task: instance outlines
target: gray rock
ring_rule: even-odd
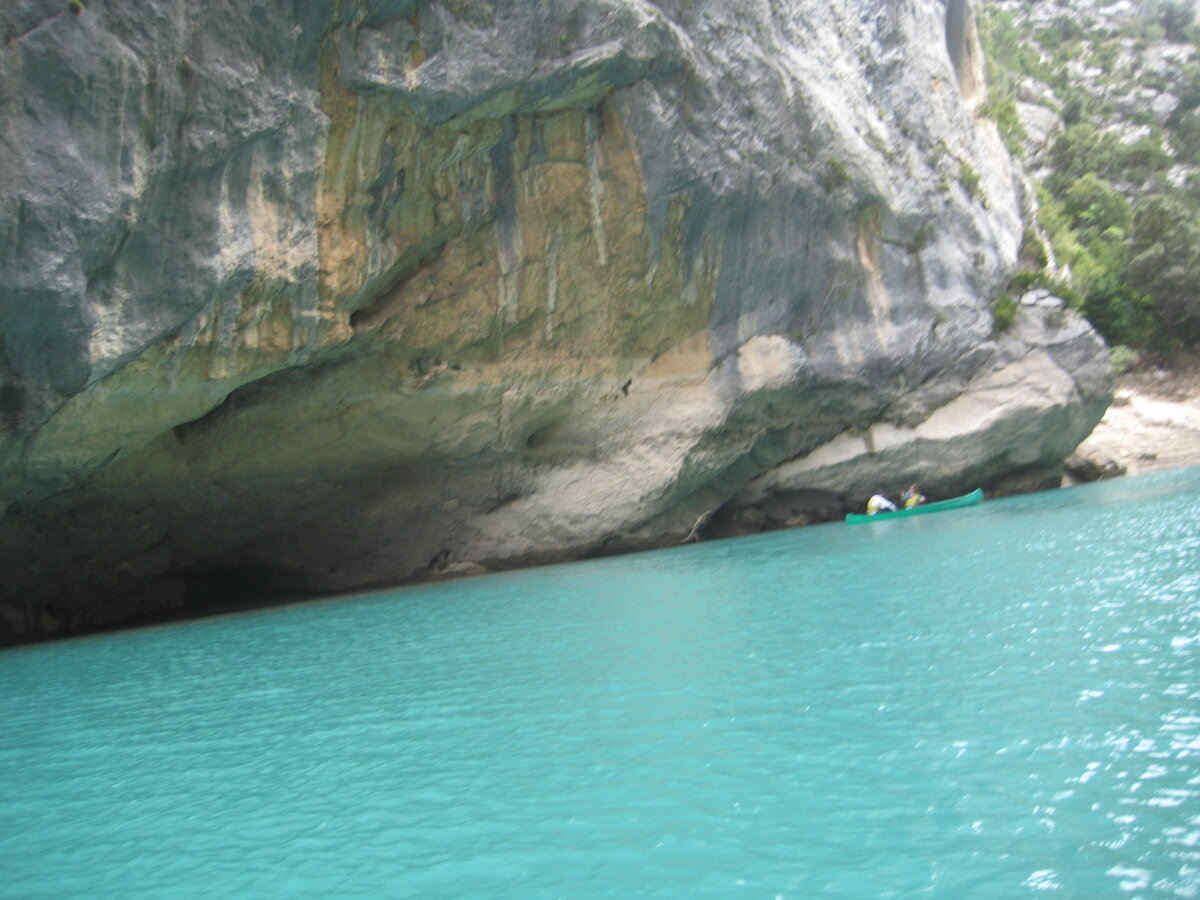
[[[118,5],[22,2],[0,8],[1,214],[8,230],[0,247],[0,557],[10,564],[0,596],[0,633],[12,637],[78,628],[248,592],[337,591],[676,542],[700,530],[722,507],[764,524],[798,521],[900,473],[985,482],[1017,469],[1059,463],[1098,419],[1109,394],[1099,341],[1070,317],[1048,323],[1024,307],[1012,331],[994,340],[988,303],[1012,275],[1023,230],[1021,184],[994,125],[974,116],[984,82],[971,10],[963,0],[645,3],[626,0],[284,3],[205,0],[170,7],[137,0]],[[798,465],[869,433],[879,459],[794,478]]]
[[[906,485],[917,481],[929,495],[942,499],[980,486],[995,487],[1017,472],[1061,472],[1061,462],[1079,442],[1078,434],[1091,429],[1107,407],[1109,376],[1101,341],[1078,315],[1060,306],[1022,304],[1012,328],[995,342],[986,361],[959,395],[914,424],[876,423],[865,429],[844,432],[812,451],[776,466],[753,479],[732,501],[734,506],[757,506],[782,493],[818,490],[842,495],[850,508],[859,508],[874,491],[885,490],[898,494]]]
[[[1067,474],[1076,482],[1092,482],[1121,476],[1126,473],[1126,468],[1112,458],[1089,456],[1078,453],[1074,453],[1064,461],[1064,468]]]
[[[1044,105],[1022,102],[1017,102],[1016,107],[1021,126],[1026,135],[1029,152],[1035,152],[1047,144],[1053,135],[1064,128],[1058,113]]]

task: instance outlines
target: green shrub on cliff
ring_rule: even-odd
[[[1190,2],[1164,2],[1159,4],[1158,21],[1162,28],[1166,39],[1178,43],[1195,41],[1195,33],[1192,27],[1195,19],[1195,9]]]
[[[1065,44],[1069,47],[1075,45],[1086,36],[1086,30],[1076,17],[1063,14],[1054,19],[1050,24],[1040,29],[1035,36],[1041,47],[1049,52],[1061,49]]]
[[[1200,197],[1183,192],[1153,194],[1138,204],[1134,213],[1126,276],[1127,282],[1139,286],[1154,302],[1163,325],[1175,339],[1188,343],[1200,341]]]
[[[978,18],[988,66],[989,98],[982,109],[1000,122],[1022,79],[1030,77],[1050,88],[1062,105],[1056,106],[1065,127],[1038,155],[1044,179],[1038,190],[1040,223],[1070,284],[1054,286],[1040,269],[1050,264],[1038,241],[1026,236],[1020,262],[1029,269],[1013,279],[1013,292],[1038,284],[1049,287],[1086,315],[1111,344],[1168,354],[1182,344],[1200,342],[1200,187],[1179,188],[1178,165],[1200,166],[1200,62],[1173,69],[1134,63],[1118,41],[1134,37],[1138,50],[1152,50],[1154,42],[1198,43],[1195,9],[1189,3],[1149,0],[1123,22],[1109,18],[1101,26],[1085,16],[1064,14],[1036,25],[1033,16],[984,7]],[[1179,102],[1164,124],[1147,103],[1119,103],[1120,98],[1140,97],[1147,90],[1173,95]],[[1081,60],[1097,69],[1080,81],[1073,60]],[[992,307],[998,326],[1004,323],[1005,305],[999,297]],[[1160,58],[1180,59],[1174,49]]]
[[[1133,369],[1140,363],[1140,355],[1130,347],[1123,345],[1116,345],[1111,348],[1109,358],[1114,375],[1120,375]]]
[[[991,302],[990,307],[993,318],[993,334],[997,335],[1007,330],[1014,323],[1019,301],[1007,292],[1002,292]]]
[[[1012,98],[990,97],[979,109],[980,115],[992,119],[996,124],[1010,153],[1018,157],[1024,156],[1024,142],[1026,135],[1018,115],[1016,105]]]
[[[959,178],[960,184],[971,198],[976,198],[980,191],[980,176],[972,166],[966,162],[962,162],[960,167]]]
[[[850,175],[844,163],[836,159],[830,159],[827,164],[824,172],[820,178],[820,182],[826,191],[832,192],[850,183]]]
[[[1131,219],[1129,204],[1111,185],[1095,173],[1089,172],[1068,185],[1060,194],[1064,213],[1070,218],[1071,225],[1084,241],[1088,241],[1110,235],[1120,238],[1129,227]]]
[[[1153,133],[1130,143],[1123,143],[1115,132],[1105,130],[1089,122],[1083,122],[1069,127],[1054,140],[1048,155],[1053,171],[1045,181],[1056,195],[1060,195],[1078,179],[1090,174],[1110,180],[1140,185],[1171,166],[1171,158],[1164,148],[1160,134]]]

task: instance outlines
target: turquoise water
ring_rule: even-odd
[[[1200,897],[1200,468],[1000,501],[963,511],[852,527],[838,524],[0,652],[0,895],[7,897],[292,897],[551,898]]]

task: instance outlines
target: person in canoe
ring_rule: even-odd
[[[880,493],[875,493],[869,500],[867,506],[867,515],[873,515],[886,511],[897,511],[897,506],[885,496]]]
[[[918,484],[912,484],[902,495],[902,504],[905,509],[909,509],[919,505],[924,502],[926,498],[919,492]]]

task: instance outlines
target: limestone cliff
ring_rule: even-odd
[[[914,478],[945,492],[1055,468],[1101,416],[1110,390],[1102,343],[1070,313],[1031,296],[1011,329],[997,334],[988,304],[1012,274],[1023,229],[1020,184],[993,124],[975,114],[985,86],[972,14],[967,0],[710,0],[651,3],[640,0],[411,0],[126,2],[26,0],[0,8],[0,350],[1,634],[47,634],[193,603],[234,586],[324,592],[676,542],[710,522],[814,493],[844,503]]]

